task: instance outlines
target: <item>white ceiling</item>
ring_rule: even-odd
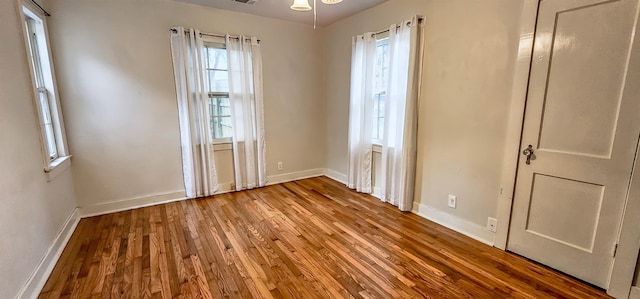
[[[313,24],[313,11],[304,12],[294,11],[289,8],[294,0],[258,0],[253,4],[245,4],[228,0],[174,0],[176,1],[195,4],[256,15],[291,21],[308,24]],[[318,7],[317,11],[318,17],[317,25],[325,26],[387,1],[388,0],[345,0],[340,3],[331,5],[322,3],[321,0],[317,0]],[[313,7],[313,0],[308,1]]]

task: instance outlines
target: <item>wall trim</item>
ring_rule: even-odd
[[[337,171],[330,169],[324,169],[324,175],[334,180],[342,183],[346,185],[347,183],[347,175],[341,173]]]
[[[316,177],[324,175],[325,171],[323,168],[319,168],[315,169],[311,169],[307,170],[276,175],[268,176],[267,181],[267,186],[272,185],[298,180],[309,178]]]
[[[464,219],[439,210],[430,206],[414,202],[414,204],[412,212],[426,219],[465,235],[490,246],[493,246],[495,241],[495,234],[484,227]]]
[[[640,173],[640,151],[637,145],[632,171],[630,183],[623,208],[623,212],[617,238],[618,245],[611,270],[609,283],[607,287],[607,293],[613,297],[618,298],[640,298],[640,290],[634,284],[634,275],[636,272],[639,255],[640,245],[640,231],[637,229],[640,224],[640,176],[637,174]],[[629,68],[627,71],[627,80],[624,88],[623,97],[625,101],[630,100],[637,94],[638,88],[630,82],[636,82],[640,72],[638,69],[638,62],[640,62],[640,37],[638,33],[640,30],[640,5],[637,5],[635,14],[634,34],[632,40],[632,50],[628,58]]]
[[[442,211],[441,211],[429,206],[414,202],[414,204],[412,212],[424,218],[463,234],[474,239],[490,246],[494,246],[496,234],[488,230],[485,227]],[[326,169],[324,175],[339,182],[346,184],[347,176],[334,170]],[[380,188],[374,187],[374,194],[380,194]]]
[[[120,200],[94,205],[82,207],[79,208],[79,213],[82,218],[97,216],[117,212],[163,204],[179,201],[186,200],[184,189],[172,192],[156,194],[128,199]],[[267,185],[273,185],[298,180],[321,176],[325,174],[325,169],[321,168],[307,170],[269,176],[267,179]],[[222,194],[236,191],[232,189],[233,183],[230,183],[219,183],[219,191],[215,194]]]
[[[635,159],[631,175],[630,183],[624,206],[624,212],[621,218],[621,225],[618,232],[618,244],[611,270],[609,283],[606,289],[608,294],[616,298],[626,298],[630,296],[630,292],[633,293],[634,276],[636,269],[639,256],[640,244],[638,241],[640,238],[640,231],[637,229],[640,224],[640,199],[640,178],[637,176],[640,171],[640,152],[636,148]],[[640,289],[636,289],[636,298],[640,298]],[[639,43],[640,39],[636,39],[635,46]],[[637,25],[640,30],[640,23]]]
[[[177,191],[166,193],[156,194],[128,199],[120,200],[94,205],[82,207],[79,208],[81,217],[84,218],[102,215],[117,212],[150,206],[178,201],[186,199],[184,190]]]
[[[28,279],[18,293],[17,298],[37,298],[54,268],[67,244],[80,221],[79,211],[76,207],[68,217],[46,252]]]

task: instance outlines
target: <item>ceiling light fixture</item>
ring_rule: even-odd
[[[294,1],[290,8],[293,10],[298,11],[308,11],[312,9],[312,8],[309,4],[308,0],[294,0]],[[316,0],[314,0],[313,10],[314,16],[314,29],[316,28],[317,18],[317,7]],[[321,3],[330,4],[336,4],[341,2],[344,0],[320,0],[323,2]]]
[[[309,5],[308,0],[294,0],[294,2],[291,7],[292,10],[301,11],[308,11],[312,9],[313,8]]]

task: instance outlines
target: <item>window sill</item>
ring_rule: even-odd
[[[380,144],[374,143],[372,146],[372,151],[375,153],[382,153],[382,145]]]
[[[231,141],[216,141],[212,143],[213,147],[213,150],[216,151],[226,151],[234,149]]]
[[[210,145],[213,151],[224,151],[231,150],[233,149],[233,145],[231,141],[213,141]],[[194,146],[198,149],[201,145],[202,144],[198,144]]]
[[[70,167],[71,163],[71,155],[68,156],[60,157],[53,161],[49,166],[44,169],[45,174],[47,175],[47,182],[49,182],[53,181],[57,177],[64,172]]]

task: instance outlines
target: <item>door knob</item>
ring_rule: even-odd
[[[532,145],[530,145],[522,152],[526,157],[526,163],[527,165],[531,164],[531,157],[533,156],[534,152]]]

